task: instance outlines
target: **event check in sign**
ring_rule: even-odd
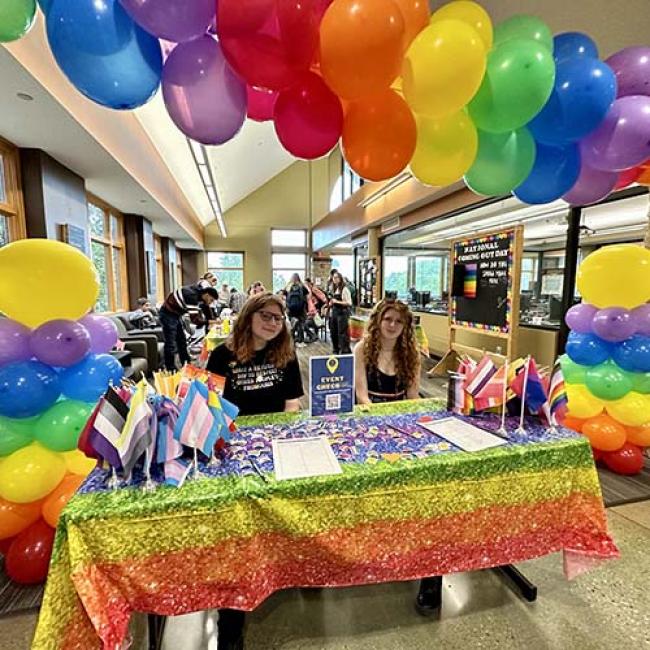
[[[353,411],[354,401],[354,356],[350,355],[345,355],[310,357],[310,394],[311,416],[332,415],[342,413],[349,413]]]

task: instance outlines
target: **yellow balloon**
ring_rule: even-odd
[[[621,424],[632,427],[640,427],[648,422],[650,411],[650,395],[646,395],[635,392],[630,392],[622,398],[618,400],[606,403],[607,413]]]
[[[475,29],[479,35],[485,47],[486,52],[490,50],[493,44],[493,25],[489,15],[485,9],[477,3],[470,0],[455,0],[455,1],[445,4],[432,15],[430,21],[432,23],[448,19],[459,20],[469,25]]]
[[[86,314],[95,304],[99,291],[99,279],[91,260],[74,247],[54,240],[38,239],[18,240],[0,249],[0,310],[9,317],[31,327],[36,327],[47,321],[60,318],[75,320]]]
[[[28,503],[44,498],[59,484],[66,472],[66,466],[64,460],[60,454],[48,450],[37,443],[34,443],[15,452],[4,459],[0,465],[0,496],[6,500],[18,503]]]
[[[93,470],[97,463],[97,461],[86,457],[80,450],[76,449],[62,453],[68,472],[82,476],[86,476]]]
[[[600,308],[613,307],[633,308],[650,301],[650,250],[637,245],[628,244],[624,245],[615,245],[604,247],[588,255],[579,268],[577,278],[577,286],[584,300]]]
[[[485,46],[476,30],[460,20],[442,20],[431,24],[418,34],[406,53],[402,69],[403,87],[406,100],[415,113],[437,118],[448,116],[458,112],[471,100],[478,90],[485,72],[487,59]]]
[[[579,384],[570,384],[566,386],[568,402],[568,414],[573,417],[581,419],[587,419],[595,417],[601,414],[604,409],[604,403],[590,393],[586,386]]]
[[[415,152],[410,164],[412,174],[422,183],[433,186],[444,186],[460,180],[474,163],[478,148],[478,134],[475,126],[465,111],[460,111],[452,116],[438,120],[424,116],[417,116],[417,142]]]

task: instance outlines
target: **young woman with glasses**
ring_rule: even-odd
[[[299,410],[299,399],[304,394],[299,366],[287,325],[284,305],[279,297],[269,293],[254,295],[246,301],[235,324],[232,334],[227,341],[213,351],[207,365],[207,370],[227,378],[223,396],[240,407],[240,415],[247,415]]]

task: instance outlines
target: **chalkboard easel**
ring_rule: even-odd
[[[507,358],[511,360],[516,356],[519,326],[519,305],[521,266],[523,247],[523,225],[508,230],[479,233],[476,237],[452,240],[450,252],[450,285],[452,292],[449,303],[449,349],[439,364],[430,371],[430,375],[443,373],[456,367],[458,356],[464,354],[479,358],[486,354],[501,365]],[[458,342],[458,335],[463,332],[492,338],[495,344],[491,350]]]

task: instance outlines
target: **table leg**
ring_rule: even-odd
[[[502,565],[494,569],[509,578],[512,586],[516,587],[523,598],[529,602],[534,602],[537,598],[537,586],[529,580],[513,565]]]
[[[153,614],[148,614],[149,650],[160,650],[162,643],[166,621],[166,617]]]

